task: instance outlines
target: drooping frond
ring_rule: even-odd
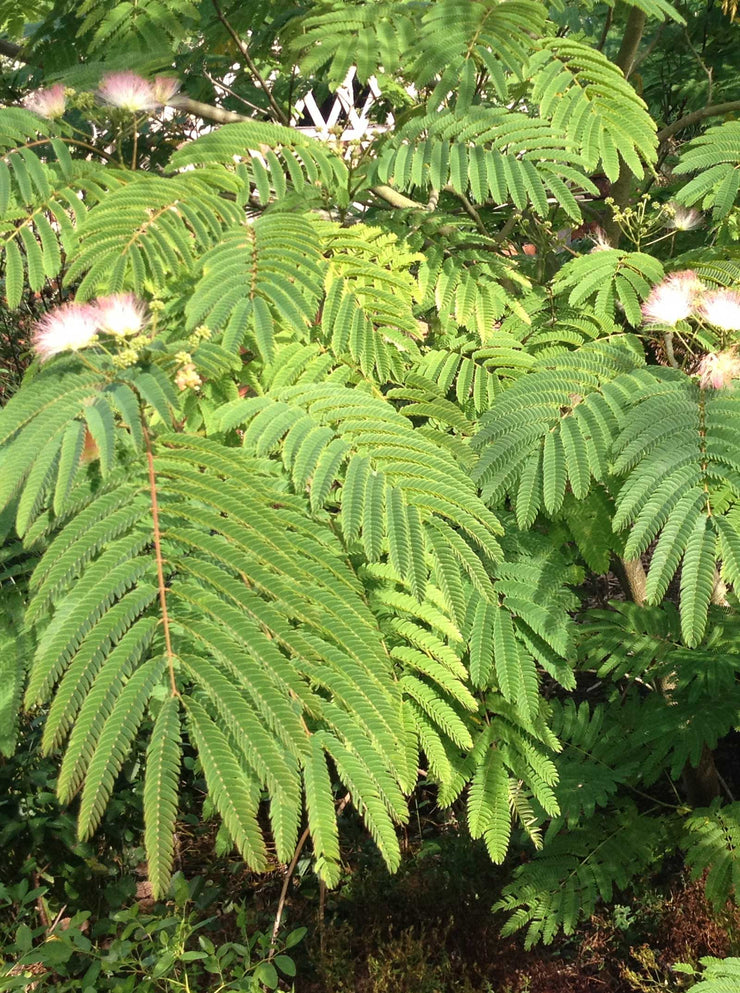
[[[482,455],[473,475],[481,486],[486,500],[495,507],[508,491],[514,498],[519,527],[530,527],[541,507],[551,514],[561,509],[568,484],[577,498],[582,499],[589,491],[592,482],[604,479],[608,471],[611,446],[616,433],[621,390],[643,388],[653,380],[642,367],[644,360],[630,339],[623,336],[584,344],[578,351],[539,360],[532,371],[495,399],[488,413],[481,420],[481,430],[473,443]]]
[[[736,203],[740,184],[740,121],[727,121],[722,124],[710,128],[683,149],[678,163],[674,168],[674,172],[681,175],[697,173],[695,177],[679,189],[677,196],[680,202],[691,205],[701,202],[702,208],[706,210],[711,208],[716,219],[726,217]]]
[[[740,892],[740,860],[737,855],[740,844],[740,805],[736,802],[724,805],[714,804],[708,808],[696,810],[687,818],[682,843],[694,880],[705,876],[704,884],[707,897],[718,910],[725,905],[729,897]]]
[[[364,82],[382,66],[386,73],[402,72],[418,86],[426,85],[437,76],[442,76],[441,93],[445,82],[458,81],[462,71],[471,97],[476,71],[487,71],[500,96],[506,93],[505,71],[519,72],[532,46],[532,33],[540,30],[544,23],[546,8],[535,0],[507,0],[501,3],[449,0],[418,8],[406,3],[348,4],[328,0],[290,24],[286,38],[304,72],[313,73],[325,67],[328,83],[337,85],[343,82],[350,67],[355,64],[359,80]],[[407,54],[413,50],[419,53],[411,62]]]
[[[83,298],[102,292],[116,292],[128,288],[141,295],[147,285],[163,291],[171,274],[181,269],[190,271],[197,256],[216,241],[226,225],[239,223],[242,214],[238,207],[195,176],[166,178],[138,172],[93,209],[78,230],[79,246],[66,276],[68,282],[81,281],[76,294]]]
[[[195,172],[206,182],[218,183],[221,172],[232,175],[238,180],[237,193],[240,199],[246,200],[252,190],[256,193],[261,205],[265,206],[274,198],[281,199],[289,190],[306,194],[319,183],[334,193],[346,187],[348,176],[347,167],[343,159],[320,142],[290,128],[257,122],[241,122],[223,126],[200,137],[174,153],[168,164],[168,172],[184,172],[196,167]]]
[[[563,743],[563,750],[558,759],[559,782],[556,793],[562,814],[570,827],[583,823],[583,819],[592,817],[597,807],[605,807],[610,803],[621,785],[630,781],[639,766],[639,758],[634,749],[624,748],[624,731],[617,721],[610,720],[611,711],[602,705],[592,707],[585,701],[578,705],[569,699],[562,702],[554,701],[552,709],[552,730]]]
[[[0,488],[0,508],[13,506],[17,533],[24,535],[44,507],[51,504],[58,515],[63,512],[74,490],[75,481],[84,474],[85,466],[82,450],[86,434],[92,439],[98,465],[104,478],[112,472],[123,451],[140,448],[143,442],[139,404],[152,408],[164,426],[171,426],[177,399],[171,383],[159,367],[145,363],[140,367],[132,367],[127,382],[109,383],[70,355],[44,369],[34,380],[34,389],[17,393],[5,407],[0,418],[0,442],[4,447],[0,460],[5,470]]]
[[[110,4],[102,0],[83,0],[76,13],[81,19],[79,34],[85,37],[91,53],[107,53],[111,46],[119,46],[143,53],[170,51],[170,46],[182,41],[188,33],[197,30],[200,20],[198,5],[190,0],[147,0],[133,5],[125,4]]]
[[[205,323],[212,332],[225,327],[224,342],[231,351],[246,341],[266,360],[273,359],[275,334],[284,328],[295,334],[304,329],[315,316],[321,291],[321,276],[318,239],[311,225],[302,217],[276,214],[259,218],[252,224],[239,225],[225,232],[216,245],[202,255],[196,267],[194,292],[186,307],[186,319],[189,330]]]
[[[3,583],[0,601],[2,608],[0,615],[0,755],[8,757],[14,753],[17,739],[19,706],[22,698],[26,670],[31,650],[30,643],[23,625],[23,599],[19,586],[6,580],[14,573],[8,567],[13,557],[13,550],[9,549],[3,551]],[[14,552],[21,550],[16,547]]]
[[[162,893],[167,891],[171,875],[174,850],[174,838],[179,782],[181,742],[179,707],[177,697],[169,697],[162,705],[154,725],[147,755],[144,789],[144,806],[147,817],[145,828],[145,843],[150,878],[154,891]]]
[[[663,279],[664,273],[661,261],[647,254],[610,248],[583,255],[570,260],[561,268],[553,282],[553,290],[557,293],[568,293],[568,304],[574,308],[582,305],[587,301],[593,300],[595,315],[604,320],[613,320],[620,305],[628,321],[634,327],[642,324],[641,303],[648,295],[652,287]]]
[[[635,7],[645,12],[647,16],[663,21],[668,19],[682,25],[685,24],[685,18],[666,0],[627,0],[626,5],[631,7]],[[610,7],[614,6],[614,2],[609,2]]]
[[[564,130],[555,127],[547,120],[500,108],[456,107],[455,110],[433,111],[421,118],[416,118],[396,131],[378,159],[374,174],[380,182],[389,182],[401,189],[451,189],[458,194],[469,195],[476,203],[512,204],[521,211],[530,206],[539,217],[546,217],[552,206],[559,204],[574,221],[582,218],[574,192],[598,193],[587,174],[586,162],[570,143]]]
[[[509,345],[508,337],[497,334],[497,324],[509,309],[522,315],[522,309],[514,293],[519,290],[527,291],[531,284],[521,273],[494,251],[496,246],[492,239],[481,239],[481,247],[477,249],[462,245],[450,253],[430,248],[418,270],[419,293],[425,310],[432,310],[441,327],[449,337],[445,349],[447,353],[456,348],[460,329],[467,328],[473,335],[460,341],[460,347],[496,347],[499,343],[505,350]],[[510,364],[505,361],[512,354],[506,351],[502,355],[504,368]],[[518,360],[526,363],[526,357],[522,356]],[[434,228],[429,234],[434,237]]]
[[[459,546],[452,530],[448,539],[459,569],[481,585],[484,596],[488,588],[478,555],[497,559],[499,524],[475,494],[471,481],[447,450],[424,437],[388,401],[343,386],[297,387],[272,392],[269,397],[242,400],[225,408],[220,423],[224,429],[248,423],[243,439],[245,447],[259,455],[280,449],[283,462],[298,492],[308,490],[315,510],[326,504],[339,505],[341,526],[346,543],[361,538],[365,554],[371,562],[387,552],[419,597],[423,591],[417,559],[425,552],[417,544],[423,533],[421,525],[433,519],[456,526],[465,537]]]
[[[730,957],[723,959],[707,956],[699,960],[702,967],[701,979],[690,987],[693,993],[733,993],[740,988],[740,958]],[[698,971],[691,966],[682,963],[673,967],[675,971],[693,976],[699,975]]]
[[[713,512],[714,499],[723,500],[726,487],[735,488],[740,468],[740,451],[735,440],[740,408],[737,396],[729,391],[704,390],[694,381],[679,374],[665,375],[662,388],[638,399],[626,414],[619,438],[614,445],[615,472],[627,476],[617,497],[614,530],[629,528],[624,555],[629,558],[641,555],[657,538],[651,561],[646,591],[649,602],[659,603],[683,558],[681,578],[681,617],[683,638],[692,647],[700,642],[706,626],[707,612],[715,581],[715,562],[723,560],[731,583],[740,578],[735,571],[735,551],[739,545],[733,517]]]
[[[513,881],[504,888],[504,894],[494,907],[511,914],[501,932],[508,935],[526,927],[525,947],[529,948],[539,940],[549,945],[560,931],[567,935],[572,934],[578,922],[591,916],[600,900],[609,901],[616,890],[624,889],[656,857],[662,841],[663,825],[658,819],[639,814],[632,805],[628,804],[618,809],[591,819],[588,826],[561,832],[548,840],[545,849],[515,871]]]
[[[418,26],[407,3],[399,2],[380,2],[370,6],[359,4],[347,4],[337,0],[322,0],[291,21],[283,35],[289,51],[308,76],[324,69],[328,84],[335,86],[343,83],[351,66],[356,65],[358,77],[364,84],[376,71],[380,63],[391,74],[401,68],[404,56],[413,46]]]
[[[620,156],[635,176],[642,177],[644,165],[655,162],[657,148],[656,127],[644,102],[624,77],[620,69],[603,54],[590,46],[574,39],[557,37],[541,40],[539,50],[531,58],[527,67],[527,76],[533,80],[532,98],[537,102],[541,116],[550,119],[553,127],[566,132],[573,147],[582,155],[588,169],[596,169],[598,165],[613,182],[617,179],[620,169]]]
[[[164,891],[171,861],[170,835],[176,802],[179,697],[185,707],[193,742],[199,748],[212,798],[232,837],[255,867],[263,864],[264,849],[255,817],[261,789],[269,789],[272,831],[280,858],[288,860],[296,842],[301,813],[301,766],[314,754],[305,789],[313,784],[324,793],[306,800],[314,823],[320,818],[316,846],[328,879],[336,879],[336,847],[327,812],[333,808],[327,777],[319,774],[311,739],[318,734],[392,866],[399,859],[393,824],[407,816],[398,778],[409,774],[397,759],[403,736],[399,691],[375,620],[365,604],[361,588],[331,530],[307,515],[303,501],[280,491],[263,472],[263,463],[213,442],[173,435],[161,438],[148,471],[146,456],[129,463],[129,479],[137,495],[113,509],[111,492],[99,494],[63,526],[34,576],[31,612],[38,622],[39,638],[27,692],[27,703],[51,702],[45,737],[46,749],[65,749],[58,790],[65,801],[81,790],[80,831],[85,836],[96,828],[119,770],[150,705],[167,688],[178,691],[159,710],[148,752],[145,797],[148,854],[157,891]],[[63,605],[49,618],[45,602],[63,595]],[[168,589],[157,586],[159,553]],[[152,516],[153,499],[159,504],[157,524]]]
[[[6,106],[0,110],[0,206],[0,260],[4,267],[6,300],[10,308],[18,307],[26,287],[35,292],[43,290],[47,280],[59,276],[63,269],[63,256],[70,253],[75,245],[76,229],[83,221],[89,209],[120,183],[123,173],[94,162],[71,157],[70,150],[76,140],[67,135],[64,128],[56,128],[29,111]]]
[[[533,46],[533,36],[544,27],[545,7],[534,0],[505,0],[499,3],[492,0],[478,0],[462,3],[458,0],[443,0],[428,6],[422,19],[418,56],[410,73],[416,85],[426,85],[439,76],[435,92],[445,97],[454,78],[456,88],[464,81],[457,98],[469,104],[475,92],[475,76],[480,71],[485,72],[499,97],[504,98],[506,94],[505,72],[521,75],[522,66]]]

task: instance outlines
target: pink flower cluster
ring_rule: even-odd
[[[675,327],[678,322],[693,317],[701,319],[715,327],[727,331],[740,331],[740,292],[728,289],[708,290],[693,271],[686,270],[672,274],[654,287],[642,306],[642,313],[645,323],[654,323]]]
[[[169,102],[179,90],[179,81],[173,77],[158,76],[151,82],[132,71],[122,71],[105,74],[98,87],[98,95],[104,103],[132,112],[150,111]]]
[[[53,356],[66,351],[76,351],[93,344],[97,334],[102,333],[123,337],[134,335],[142,331],[146,323],[146,306],[131,293],[119,293],[102,297],[88,303],[69,302],[47,313],[36,323],[33,339],[33,345],[41,361],[45,361]]]
[[[698,368],[699,381],[702,388],[722,389],[731,385],[734,379],[740,377],[740,361],[735,350],[729,349],[723,352],[707,354],[703,357]]]
[[[66,108],[66,98],[64,85],[60,83],[47,88],[39,89],[27,95],[22,101],[25,108],[47,119],[53,120],[62,116]]]

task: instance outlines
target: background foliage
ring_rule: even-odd
[[[305,847],[322,885],[337,885],[343,868],[339,813],[353,808],[390,869],[398,869],[409,798],[420,783],[500,863],[524,845],[496,906],[530,944],[564,934],[675,851],[720,908],[735,891],[740,814],[720,758],[738,722],[736,585],[740,579],[740,408],[735,388],[740,310],[740,102],[732,100],[740,30],[729,9],[655,0],[549,8],[536,0],[271,4],[153,0],[137,4],[57,1],[23,12],[1,4],[4,108],[0,109],[0,260],[8,318],[1,421],[2,628],[0,750],[9,759],[34,728],[32,747],[59,758],[55,794],[75,815],[80,843],[92,838],[134,764],[139,769],[145,855],[154,898],[166,897],[177,861],[177,827],[199,782],[223,852],[236,848],[254,871],[295,862]],[[331,104],[342,85],[357,107],[372,94],[365,116],[343,110],[326,129],[307,127],[306,107]],[[250,981],[277,984],[276,946],[268,942]],[[65,106],[44,105],[51,86]]]

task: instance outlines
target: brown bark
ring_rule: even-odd
[[[626,596],[631,600],[639,605],[643,605],[645,601],[646,589],[646,574],[640,558],[626,560],[621,558],[614,561],[612,567]]]
[[[720,781],[713,754],[709,747],[705,744],[698,764],[695,766],[687,764],[682,774],[683,784],[688,802],[691,807],[701,807],[708,806],[714,798],[720,795]]]
[[[633,67],[639,46],[642,40],[646,21],[646,13],[642,10],[634,6],[630,8],[619,52],[614,63],[623,71],[625,78],[629,78]]]
[[[643,35],[646,21],[646,13],[636,7],[630,7],[622,41],[615,62],[626,78],[630,76]],[[625,207],[629,201],[634,176],[622,160],[619,176],[612,187],[610,195],[617,207]],[[622,232],[613,217],[608,217],[603,226],[610,244],[617,248]]]
[[[720,116],[740,111],[740,100],[736,100],[714,105],[710,105],[690,113],[662,129],[658,134],[659,143],[663,143],[675,134],[692,126],[708,117]]]

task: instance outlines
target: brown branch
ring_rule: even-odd
[[[622,71],[627,80],[633,69],[640,44],[642,40],[646,21],[646,13],[637,7],[630,7],[625,29],[615,63]],[[612,186],[611,196],[616,206],[622,209],[629,202],[633,179],[631,172],[623,159],[621,159],[619,176]],[[615,219],[612,215],[604,221],[603,226],[608,242],[615,248],[619,245],[621,231]]]
[[[230,96],[258,114],[264,115],[268,112],[264,108],[252,103],[238,94],[231,88],[224,83],[216,79],[214,76],[204,69],[203,74],[212,84],[216,88],[220,89]]]
[[[380,184],[371,188],[371,191],[392,206],[398,209],[410,209],[426,210],[426,205],[417,202],[400,193],[389,186]]]
[[[690,127],[708,117],[719,116],[730,113],[740,111],[740,100],[736,100],[704,107],[688,114],[659,131],[657,136],[660,143],[663,143],[675,134]]]
[[[646,13],[639,8],[634,6],[630,8],[620,49],[614,63],[622,70],[625,78],[629,78],[632,71],[639,46],[642,40],[646,19]]]
[[[612,570],[617,577],[623,590],[628,598],[639,605],[644,605],[646,597],[646,587],[647,577],[640,558],[627,559],[620,557],[614,559],[612,563]]]
[[[292,858],[286,870],[282,886],[275,918],[272,929],[270,949],[268,956],[268,961],[274,957],[277,949],[277,938],[281,923],[289,885],[294,870],[301,852],[310,834],[310,828],[306,827],[297,844]]]
[[[479,233],[487,237],[488,233],[477,210],[474,206],[464,194],[456,190],[452,186],[448,185],[444,187],[444,192],[450,192],[457,196],[462,204],[464,209],[468,215],[473,221]]]
[[[679,368],[679,364],[675,357],[675,354],[673,344],[673,332],[668,331],[664,333],[663,341],[664,339],[664,346],[666,357],[670,366],[674,368]]]
[[[272,960],[276,952],[277,946],[276,942],[280,927],[288,890],[291,878],[301,852],[310,833],[310,828],[306,827],[299,840],[290,863],[287,868],[282,886],[272,930],[270,949],[268,956],[268,961]],[[350,799],[351,794],[347,793],[340,802],[337,808],[336,817],[340,816]]]
[[[252,121],[253,118],[198,101],[184,95],[177,95],[169,101],[169,105],[174,108],[196,116],[222,124]],[[425,210],[426,206],[411,199],[387,185],[378,185],[371,188],[371,192],[397,209],[410,209]]]
[[[227,19],[221,10],[217,0],[211,0],[218,18],[234,41],[240,53],[246,62],[250,72],[265,94],[275,115],[280,122],[285,125],[289,125],[289,118],[275,100],[271,89],[261,75],[254,62],[247,46]]]
[[[667,22],[663,22],[655,33],[652,39],[645,50],[639,54],[636,58],[632,66],[633,73],[650,55],[657,46],[658,43],[666,26]]]
[[[602,51],[606,42],[608,34],[612,24],[614,8],[609,6],[606,16],[601,36],[597,45],[597,50]]]
[[[179,696],[176,683],[174,669],[174,653],[172,649],[170,626],[167,604],[162,552],[155,470],[150,438],[146,423],[142,419],[142,426],[146,449],[150,491],[153,531],[153,538],[157,568],[159,597],[171,689],[173,696]]]
[[[195,116],[222,124],[243,122],[253,120],[253,118],[198,101],[179,93],[169,101],[167,105]]]
[[[24,49],[18,44],[2,39],[0,39],[0,56],[4,56],[10,59],[27,63],[30,61],[25,54]]]

